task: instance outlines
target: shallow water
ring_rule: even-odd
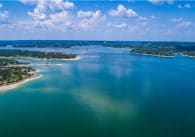
[[[77,61],[52,61],[51,63],[63,65],[41,66],[34,67],[44,76],[37,80],[30,82],[19,88],[0,94],[0,137],[11,137],[15,136],[22,137],[65,137],[124,137],[194,137],[195,133],[194,129],[195,125],[195,60],[179,56],[174,58],[165,58],[135,55],[129,54],[127,49],[119,49],[107,48],[100,46],[90,46],[86,47],[76,47],[69,49],[64,49],[66,52],[77,53],[83,58]],[[26,61],[37,62],[38,60],[29,60]]]

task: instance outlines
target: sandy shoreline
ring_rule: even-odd
[[[35,64],[31,63],[33,64],[29,63],[31,64],[17,65],[10,65],[5,67],[24,67],[37,66],[60,66],[64,64],[60,64],[58,63],[59,64],[55,64],[47,63],[49,64],[45,63],[35,63],[37,64],[33,63]]]
[[[8,90],[14,89],[19,87],[26,83],[39,78],[43,76],[41,75],[37,75],[37,74],[33,76],[29,78],[28,78],[16,83],[14,83],[7,85],[0,86],[0,92],[4,92]]]
[[[195,58],[195,56],[192,56],[181,53],[176,53],[176,56],[178,54],[185,57],[191,58]]]
[[[60,66],[64,64],[56,63],[58,64],[54,63],[56,64],[48,63],[28,63],[30,64],[26,64],[14,65],[10,65],[6,67],[17,67],[30,66]],[[76,61],[81,59],[81,57],[79,56],[75,57],[77,58],[69,59],[48,59],[51,60],[58,60],[71,61]]]

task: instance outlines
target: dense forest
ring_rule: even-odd
[[[171,45],[165,46],[167,45],[162,46],[152,45],[153,46],[145,45],[147,46],[143,46],[131,47],[133,48],[129,51],[132,53],[146,54],[151,55],[169,56],[175,56],[175,54],[181,54],[187,56],[195,56],[195,46],[177,46]]]
[[[35,70],[33,68],[27,67],[13,67],[10,65],[15,65],[26,64],[26,63],[15,61],[17,60],[11,59],[0,59],[0,86],[5,85],[9,85],[9,84],[21,81],[34,75],[35,75]]]
[[[21,81],[34,75],[34,69],[33,69],[29,67],[8,67],[6,68],[0,67],[0,86],[5,85],[6,85],[17,82]]]
[[[95,45],[101,45],[105,42],[103,41],[85,41],[73,40],[75,41],[71,40],[15,40],[11,41],[0,41],[0,47],[26,47],[30,48],[28,47],[44,48],[52,47],[57,48],[57,47],[60,48],[69,48],[73,46],[78,46]]]
[[[4,67],[8,66],[6,67],[13,65],[26,65],[30,63],[25,62],[20,62],[14,59],[6,58],[0,58],[0,67]]]

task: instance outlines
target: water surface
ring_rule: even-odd
[[[52,61],[51,63],[62,65],[42,66],[34,66],[44,76],[37,80],[30,82],[19,88],[0,94],[0,137],[11,137],[15,136],[22,137],[76,137],[195,137],[195,59],[178,56],[174,58],[165,58],[135,55],[129,54],[127,49],[107,48],[100,46],[89,46],[87,47],[74,47],[70,49],[63,49],[64,52],[77,53],[83,58],[78,61]],[[41,60],[29,60],[26,61],[36,62]],[[52,51],[57,49],[48,49]],[[62,49],[57,50],[62,52]]]

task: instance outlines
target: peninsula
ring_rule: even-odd
[[[29,81],[39,78],[41,75],[38,74],[35,69],[32,68],[28,62],[22,62],[15,60],[18,58],[28,58],[47,59],[53,59],[72,60],[80,58],[77,55],[73,54],[68,54],[60,52],[44,52],[34,51],[16,50],[12,50],[2,49],[4,50],[0,50],[0,92],[12,89],[17,87]]]
[[[105,43],[105,46],[107,46],[115,48],[115,47],[120,48],[128,48],[131,50],[128,52],[132,53],[144,55],[158,56],[165,57],[173,57],[178,54],[179,54],[183,56],[191,57],[195,57],[195,42],[138,42],[134,41],[136,42],[109,42]]]
[[[2,58],[0,60],[0,91],[3,91],[11,89],[17,87],[22,84],[39,77],[39,75],[37,74],[35,69],[28,67],[22,66],[24,67],[17,67],[17,64],[18,66],[23,65],[27,65],[28,63],[23,62],[19,62],[14,59],[10,59]],[[16,67],[12,67],[12,65],[16,66]]]

